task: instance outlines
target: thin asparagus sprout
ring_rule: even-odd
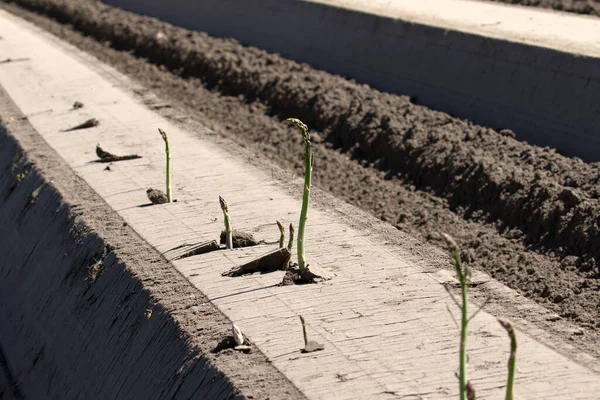
[[[461,325],[460,334],[459,367],[459,388],[460,400],[468,400],[467,391],[467,386],[468,382],[467,375],[467,332],[469,319],[468,314],[468,290],[469,270],[462,265],[459,249],[457,244],[449,235],[443,234],[445,240],[449,248],[460,284],[462,297],[460,327]]]
[[[292,250],[294,238],[294,233],[295,233],[292,222],[291,224],[290,222],[289,229],[289,240],[287,248],[290,253]]]
[[[276,221],[278,227],[280,231],[279,248],[283,248],[284,247],[285,237],[285,229],[283,225],[282,225],[280,221]]]
[[[516,333],[513,324],[509,321],[501,318],[497,318],[498,321],[507,332],[509,336],[511,341],[510,354],[508,362],[508,377],[507,384],[505,400],[513,400],[514,396],[514,382],[516,366],[517,341],[516,337]]]
[[[221,208],[223,212],[226,237],[226,249],[233,249],[233,244],[232,231],[230,219],[228,211],[228,206],[224,199],[219,195],[219,200]]]
[[[168,202],[171,203],[172,201],[171,174],[170,167],[170,154],[168,138],[166,133],[162,129],[158,128],[158,130],[163,139],[165,143],[166,165],[166,191]]]
[[[301,321],[303,331],[303,335],[304,339],[305,347],[306,348],[308,344],[307,334],[305,325],[305,321],[303,317],[304,316],[299,315],[299,317]]]
[[[302,132],[305,149],[304,161],[305,165],[305,175],[302,206],[299,223],[297,243],[298,262],[300,273],[304,272],[308,267],[305,256],[304,249],[304,245],[305,227],[307,218],[310,196],[310,192],[312,175],[313,155],[312,151],[309,131],[307,126],[299,120],[294,118],[290,118],[285,120],[295,125]]]

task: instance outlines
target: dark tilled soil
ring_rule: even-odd
[[[291,116],[300,118],[312,128],[315,147],[314,184],[411,234],[441,248],[445,248],[438,232],[447,232],[456,239],[473,268],[484,271],[585,329],[586,341],[600,336],[600,283],[597,260],[600,256],[600,208],[599,165],[561,156],[552,149],[531,146],[515,139],[511,131],[498,132],[411,103],[408,97],[386,94],[356,83],[229,40],[212,38],[202,33],[180,29],[154,19],[131,14],[91,0],[15,0],[20,5],[54,18],[57,22],[5,3],[7,8],[112,65],[170,103],[157,110],[167,117],[179,117],[181,111],[221,134],[298,174],[303,173],[301,135],[281,120]]]
[[[516,4],[525,6],[545,8],[574,13],[590,15],[596,16],[600,16],[600,0],[482,0],[485,1],[493,1],[511,4]]]

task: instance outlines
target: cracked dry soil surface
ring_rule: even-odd
[[[233,40],[213,38],[203,33],[181,29],[155,19],[129,13],[92,0],[14,0],[20,7],[0,1],[4,8],[27,19],[120,70],[169,104],[154,105],[158,113],[181,122],[191,118],[298,175],[302,174],[301,136],[282,120],[293,115],[311,126],[315,153],[313,184],[414,236],[445,250],[440,231],[454,236],[471,267],[485,272],[556,313],[555,318],[573,322],[583,329],[572,339],[580,348],[597,355],[600,323],[600,281],[598,260],[600,256],[600,165],[562,156],[552,149],[535,147],[516,139],[519,135],[507,130],[499,132],[412,103],[408,97],[383,93],[369,87],[251,47],[245,47]]]

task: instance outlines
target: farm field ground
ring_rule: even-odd
[[[444,248],[439,232],[447,232],[456,239],[473,268],[485,272],[556,313],[557,317],[578,324],[585,334],[576,336],[576,343],[596,355],[600,316],[599,241],[600,165],[562,156],[551,149],[532,146],[517,140],[513,131],[497,132],[412,103],[408,97],[387,94],[238,43],[180,29],[150,18],[136,15],[92,1],[58,0],[37,2],[19,0],[29,11],[10,3],[1,3],[6,9],[29,20],[127,74],[170,104],[161,111],[167,116],[194,119],[288,170],[302,173],[302,158],[294,155],[301,139],[280,121],[292,114],[308,122],[315,135],[315,185],[428,243]],[[555,321],[546,321],[550,329]]]
[[[281,120],[296,115],[313,127],[315,147],[315,185],[420,240],[445,250],[439,232],[449,232],[463,248],[463,256],[474,270],[483,271],[554,313],[542,316],[530,315],[522,317],[548,332],[570,342],[574,348],[599,357],[600,285],[598,260],[600,256],[600,165],[562,156],[551,149],[535,147],[518,140],[518,132],[495,131],[413,103],[408,97],[388,94],[239,43],[177,28],[150,18],[135,15],[92,1],[59,0],[37,1],[22,0],[0,4],[6,10],[24,18],[124,73],[165,102],[155,111],[184,127],[199,121],[224,138],[231,140],[262,158],[300,176],[303,162],[297,151],[301,138]],[[479,302],[487,293],[474,291]]]

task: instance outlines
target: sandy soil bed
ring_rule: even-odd
[[[417,237],[442,248],[439,232],[448,232],[456,238],[473,267],[486,272],[515,289],[582,327],[574,338],[594,354],[598,351],[593,345],[600,323],[600,283],[597,260],[600,255],[600,204],[600,165],[558,155],[553,149],[535,147],[516,140],[512,131],[497,132],[412,103],[408,97],[391,95],[229,40],[211,38],[204,34],[180,29],[150,18],[134,15],[93,1],[67,0],[16,0],[17,4],[55,18],[60,24],[5,4],[9,9],[118,68],[170,103],[156,111],[173,118],[179,118],[178,110],[290,170],[302,172],[302,159],[296,156],[300,139],[296,132],[281,123],[283,118],[297,116],[314,128],[316,185]]]
[[[5,235],[0,246],[0,399],[84,398],[88,399],[125,398],[162,399],[166,398],[263,399],[269,398],[302,399],[303,395],[255,349],[249,354],[242,354],[231,349],[213,352],[219,342],[231,333],[231,322],[160,254],[135,233],[115,211],[74,172],[34,129],[0,87],[0,225]]]
[[[596,0],[482,0],[485,1],[494,1],[525,6],[545,8],[574,13],[590,15],[596,16],[600,16],[600,1]]]

